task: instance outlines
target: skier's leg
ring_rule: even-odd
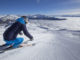
[[[14,41],[13,49],[14,48],[15,48],[19,47],[21,43],[22,43],[24,39],[22,38],[16,38]]]
[[[10,41],[4,40],[6,43],[5,42],[4,46],[8,46],[14,44],[14,41]]]

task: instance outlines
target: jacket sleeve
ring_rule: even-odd
[[[28,38],[33,39],[33,38],[32,34],[31,36],[27,29],[26,27],[27,26],[23,24],[22,27],[23,32]]]

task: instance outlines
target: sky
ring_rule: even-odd
[[[33,14],[40,14],[53,15],[67,14],[80,14],[80,0],[0,0],[0,14],[28,14],[26,15]]]

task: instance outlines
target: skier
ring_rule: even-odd
[[[6,43],[2,46],[8,46],[12,48],[16,48],[20,46],[24,39],[22,38],[18,38],[17,35],[22,33],[20,32],[23,31],[23,32],[30,40],[31,42],[33,40],[33,36],[27,31],[26,25],[28,22],[28,20],[26,16],[22,16],[16,20],[16,22],[11,25],[3,34],[3,38]]]

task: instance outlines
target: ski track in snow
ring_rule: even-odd
[[[0,54],[0,60],[80,60],[80,32],[78,31],[64,30],[66,29],[60,30],[62,29],[58,30],[53,30],[52,28],[45,26],[43,26],[40,22],[40,20],[38,23],[32,22],[32,23],[28,25],[29,32],[33,34],[31,35],[34,35],[34,39],[35,38],[33,42],[28,42],[31,43],[36,43],[36,45],[34,46],[25,47],[12,50],[7,51],[4,53]],[[28,40],[24,35],[23,36],[26,42],[27,39]],[[1,45],[3,42],[2,40],[2,43],[0,42]],[[2,34],[1,32],[0,36]],[[48,26],[50,26],[49,24]]]

